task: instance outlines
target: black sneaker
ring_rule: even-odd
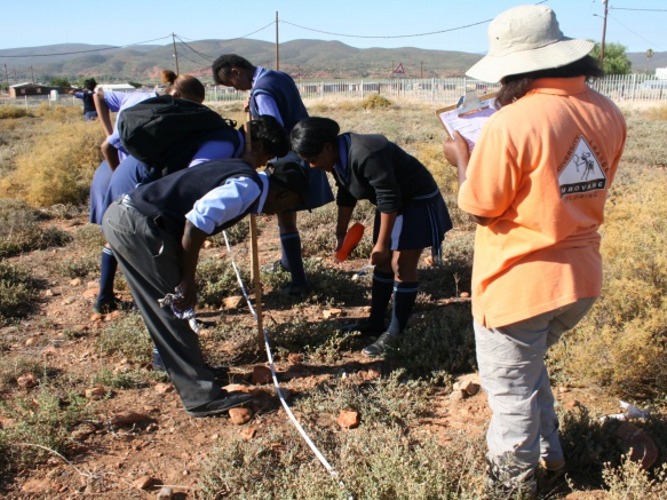
[[[116,299],[113,299],[108,301],[102,301],[96,300],[93,307],[94,312],[98,314],[107,314],[114,311],[118,309],[118,303]]]
[[[392,334],[385,332],[372,344],[363,349],[362,353],[369,357],[378,357],[384,355],[389,347],[396,341],[397,335]]]
[[[232,408],[240,406],[250,401],[254,398],[251,394],[241,393],[223,393],[212,401],[203,405],[190,409],[186,409],[186,413],[191,416],[197,418],[215,415],[222,413]]]
[[[362,337],[380,336],[386,329],[384,325],[376,325],[372,323],[368,320],[362,320],[362,321],[341,327],[339,330],[342,333],[346,333],[359,332]]]
[[[307,283],[299,285],[292,283],[290,283],[279,291],[281,295],[304,298],[310,294],[310,287]]]

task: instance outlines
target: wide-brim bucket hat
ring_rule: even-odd
[[[487,54],[467,71],[466,75],[479,80],[489,82],[498,82],[506,76],[562,67],[586,56],[594,48],[594,43],[588,40],[572,39],[564,36],[560,28],[554,12],[550,7],[539,5],[525,5],[512,8],[498,15],[490,24],[488,30],[489,50]]]

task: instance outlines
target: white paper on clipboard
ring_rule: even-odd
[[[458,131],[468,143],[471,152],[478,138],[482,128],[487,119],[496,111],[494,104],[496,94],[490,94],[480,98],[480,105],[479,109],[462,114],[460,109],[455,105],[440,109],[435,112],[451,138],[453,135],[454,131]]]

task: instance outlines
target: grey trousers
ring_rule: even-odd
[[[180,239],[157,227],[151,220],[132,207],[127,206],[116,201],[110,205],[104,215],[102,225],[104,234],[118,261],[132,293],[134,300],[157,347],[173,383],[186,409],[191,409],[210,402],[221,393],[221,388],[214,383],[214,374],[205,368],[198,337],[191,329],[187,320],[176,319],[170,308],[161,309],[157,300],[172,292],[181,282],[181,244]]]
[[[596,298],[585,298],[562,308],[507,326],[488,329],[474,322],[477,358],[481,383],[493,413],[487,435],[488,454],[487,458],[492,468],[503,471],[505,477],[517,477],[532,473],[540,458],[550,461],[563,459],[563,452],[558,436],[558,421],[554,406],[554,400],[544,359],[547,349],[559,340],[562,334],[576,325],[585,315],[595,302]]]

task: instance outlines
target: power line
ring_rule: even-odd
[[[610,10],[618,10],[637,11],[641,11],[660,12],[667,12],[667,9],[654,9],[634,8],[624,8],[609,6]]]
[[[487,20],[465,25],[438,31],[412,34],[387,36],[360,35],[344,34],[319,30],[295,24],[281,19],[280,22],[309,31],[336,36],[352,38],[375,39],[395,39],[417,37],[426,36],[445,33],[464,29],[483,24],[489,23],[492,19]]]
[[[9,58],[43,57],[50,57],[66,55],[72,55],[110,50],[120,49],[134,46],[161,40],[169,38],[171,35],[163,37],[146,41],[134,43],[122,46],[112,46],[103,48],[95,49],[89,49],[85,50],[61,53],[43,54],[15,55],[0,55],[0,57]]]
[[[246,34],[245,35],[233,38],[226,39],[222,39],[221,41],[226,42],[238,40],[247,38],[247,37],[257,33],[264,30],[269,27],[274,25],[276,21],[272,21],[266,25],[256,30]],[[196,40],[185,38],[190,41],[194,41]]]
[[[208,67],[208,63],[206,66],[202,66],[202,63],[199,61],[194,61],[196,60],[190,58],[184,54],[180,52],[179,57],[180,57],[198,66],[194,69],[203,69],[204,67]]]
[[[647,39],[640,34],[634,31],[626,26],[613,16],[610,15],[608,16],[612,19],[618,24],[634,35],[648,43],[654,47],[660,50],[666,50],[659,45],[654,43],[650,40]]]
[[[207,64],[211,61],[212,61],[216,58],[207,55],[195,49],[187,43],[178,35],[176,35],[176,37],[183,45],[202,58],[206,60]]]

